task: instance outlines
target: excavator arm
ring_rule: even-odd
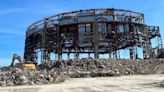
[[[22,64],[24,63],[21,57],[22,56],[20,56],[16,54],[14,54],[12,60],[11,65],[9,66],[13,67],[14,65],[15,60],[18,60],[19,63]]]
[[[36,68],[35,64],[29,64],[26,62],[25,61],[25,60],[21,58],[22,57],[16,54],[14,54],[12,60],[10,67],[14,67],[15,60],[19,60],[18,61],[20,65],[20,67],[18,68],[30,70],[35,70]]]

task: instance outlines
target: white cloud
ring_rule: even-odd
[[[65,6],[67,5],[56,4],[48,2],[44,2],[46,3],[39,3],[37,4],[29,3],[26,7],[27,12],[31,13],[40,14],[46,14],[47,15],[52,14],[56,14],[64,12],[69,10],[69,7]]]
[[[26,11],[26,8],[11,8],[7,9],[1,9],[0,12],[1,10],[0,15],[13,13],[23,12]]]
[[[47,15],[52,14],[56,14],[64,12],[69,10],[68,7],[60,5],[55,5],[51,3],[48,3],[44,4],[46,3],[42,3],[36,4],[31,3],[29,4],[28,4],[24,7],[26,8],[21,7],[9,8],[4,9],[0,9],[0,15],[3,15],[16,13],[20,13],[24,12],[22,13],[37,14],[46,14]]]
[[[13,30],[1,29],[0,30],[0,35],[1,33],[14,35],[24,36],[25,34],[25,32],[22,32]]]

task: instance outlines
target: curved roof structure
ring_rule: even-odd
[[[110,22],[114,21],[121,22],[129,22],[128,17],[130,17],[134,19],[135,20],[131,20],[132,23],[135,23],[144,24],[144,14],[137,12],[135,12],[128,10],[119,9],[107,8],[102,9],[104,8],[100,9],[93,9],[83,10],[67,12],[55,15],[48,17],[46,18],[48,19],[52,22],[50,23],[62,25],[71,24],[79,23],[84,22],[92,22],[99,18],[104,18],[104,21],[108,21]],[[38,20],[40,21],[35,22],[28,27],[27,31],[27,35],[29,35],[37,31],[39,31],[43,29],[44,27],[44,19],[42,20]],[[115,18],[113,18],[111,17],[115,16]]]

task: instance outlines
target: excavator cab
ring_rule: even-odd
[[[35,70],[36,69],[36,65],[34,64],[30,61],[27,62],[27,61],[21,58],[22,57],[16,54],[14,54],[12,60],[10,67],[13,67],[11,68],[15,67],[22,68],[20,69],[27,70]],[[15,66],[14,64],[16,59],[17,61],[18,59],[18,64],[17,62]]]

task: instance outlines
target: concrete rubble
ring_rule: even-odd
[[[58,75],[56,72],[52,71],[40,70],[42,71],[32,71],[22,70],[18,68],[17,68],[7,71],[0,72],[0,86],[7,86],[22,85],[28,85],[39,84],[43,84],[56,83],[63,82],[66,78],[67,80],[67,76],[66,75],[62,73],[58,73]]]
[[[41,64],[37,67],[37,70],[33,71],[26,70],[22,70],[18,68],[14,68],[7,70],[1,70],[0,73],[0,86],[6,86],[25,85],[32,85],[36,84],[38,85],[42,84],[57,83],[63,82],[69,78],[73,78],[92,77],[100,77],[113,76],[141,74],[149,74],[160,73],[164,73],[164,69],[163,71],[162,63],[164,66],[164,62],[161,60],[147,60],[137,61],[127,60],[121,59],[123,60],[105,59],[81,59],[79,60],[74,60],[76,61],[71,60],[63,61],[59,61],[51,62],[53,61],[47,62],[45,62]]]

